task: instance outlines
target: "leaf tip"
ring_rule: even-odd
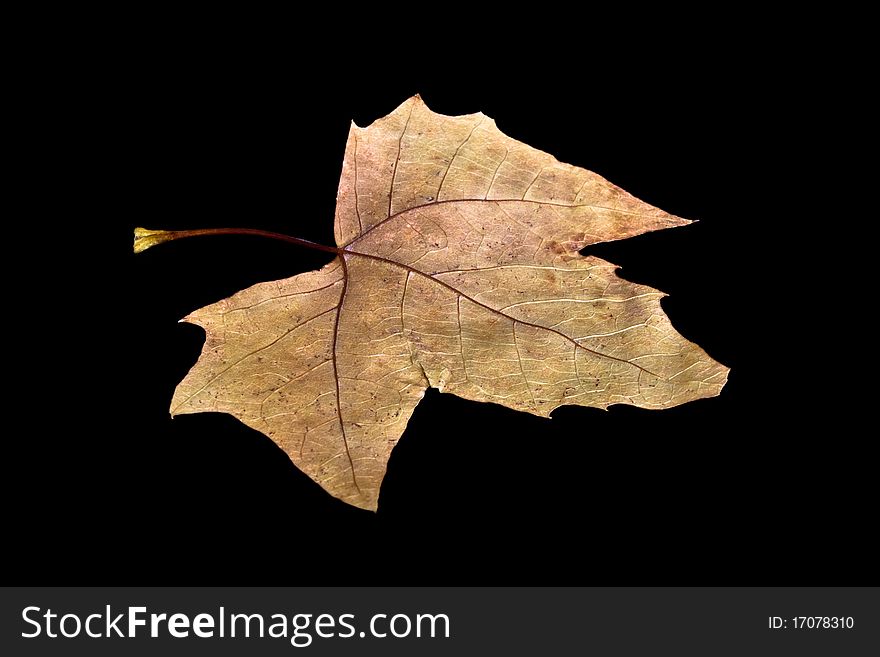
[[[675,227],[686,226],[697,222],[698,220],[689,219],[675,215],[670,214],[665,218],[670,227]]]
[[[169,231],[147,229],[137,226],[134,230],[134,236],[133,249],[134,253],[139,253],[151,247],[162,243],[174,239],[173,233]]]
[[[720,369],[720,375],[721,379],[719,383],[719,395],[723,388],[727,385],[729,378],[731,368],[719,363]]]

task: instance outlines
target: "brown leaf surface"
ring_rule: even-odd
[[[481,114],[452,117],[435,114],[416,96],[367,128],[350,127],[339,189],[334,232],[341,254],[321,270],[254,286],[193,313],[184,319],[205,328],[207,339],[200,359],[174,392],[171,413],[226,412],[271,437],[304,472],[335,496],[362,508],[375,509],[389,456],[428,385],[472,400],[492,402],[545,417],[564,403],[603,408],[619,402],[657,410],[720,393],[729,371],[675,331],[660,306],[661,292],[617,278],[613,264],[577,254],[584,246],[689,223],[636,199],[594,173],[563,163],[498,131],[493,120]]]

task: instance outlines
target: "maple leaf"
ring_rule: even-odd
[[[179,237],[223,233],[262,233],[337,254],[323,269],[253,286],[183,318],[207,331],[201,358],[175,390],[170,413],[227,412],[273,439],[300,468],[331,494],[358,507],[375,510],[388,458],[427,387],[544,416],[562,404],[602,407],[622,403],[656,410],[719,394],[729,370],[676,332],[661,308],[662,292],[618,278],[613,264],[577,253],[585,246],[690,223],[640,201],[595,173],[563,163],[502,133],[483,113],[453,117],[433,113],[417,95],[366,129],[351,125],[339,185],[335,223],[336,248],[251,229],[221,229],[171,232],[136,229],[135,251]]]

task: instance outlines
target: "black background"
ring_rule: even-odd
[[[829,273],[804,253],[799,241],[810,221],[790,200],[812,189],[790,163],[812,157],[791,117],[797,77],[787,62],[745,58],[741,48],[707,49],[710,41],[657,42],[632,60],[591,46],[534,57],[526,48],[499,57],[495,42],[482,41],[451,60],[430,40],[406,39],[406,49],[365,46],[340,66],[288,41],[250,39],[245,47],[228,34],[212,46],[171,47],[163,38],[145,42],[138,52],[100,51],[84,66],[54,61],[55,81],[43,125],[56,136],[49,162],[68,177],[66,184],[41,190],[30,229],[58,249],[33,249],[21,276],[50,270],[52,280],[27,289],[31,309],[16,330],[45,344],[31,360],[33,381],[24,391],[32,422],[10,433],[6,460],[8,573],[24,582],[324,584],[854,584],[864,577],[868,548],[870,458],[861,438],[841,424],[820,431],[818,415],[833,387],[831,355],[804,351],[804,332],[824,329],[804,295]],[[265,436],[220,413],[168,418],[172,390],[198,357],[204,333],[177,319],[251,284],[320,268],[330,256],[256,238],[220,237],[180,242],[132,255],[131,228],[258,227],[331,244],[335,195],[349,120],[365,126],[417,91],[436,112],[455,114],[484,111],[510,136],[600,174],[649,203],[700,223],[586,250],[622,266],[621,276],[669,293],[662,305],[678,330],[733,370],[722,396],[667,410],[559,408],[550,421],[429,391],[392,456],[376,515],[350,507],[324,493]]]

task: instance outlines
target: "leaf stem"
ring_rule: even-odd
[[[175,231],[153,230],[142,228],[134,228],[134,252],[139,253],[151,247],[162,243],[184,238],[212,235],[251,235],[274,239],[302,246],[310,249],[323,251],[336,254],[342,253],[342,249],[319,244],[311,241],[275,232],[248,228],[216,228]]]

